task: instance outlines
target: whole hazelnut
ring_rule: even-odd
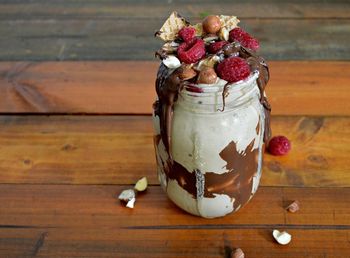
[[[220,18],[217,16],[213,15],[209,15],[203,20],[202,24],[204,31],[211,34],[215,34],[220,30],[221,26]]]
[[[197,74],[195,70],[190,67],[186,66],[182,66],[184,67],[181,67],[180,78],[183,80],[188,80],[194,78]]]
[[[211,84],[215,83],[217,79],[217,75],[214,69],[215,68],[208,67],[204,67],[200,72],[197,81],[197,83],[204,84]]]

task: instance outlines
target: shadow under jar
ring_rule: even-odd
[[[199,85],[200,92],[195,92],[193,86],[185,87],[181,90],[173,107],[173,111],[168,148],[165,142],[166,137],[162,137],[161,122],[161,117],[154,111],[153,118],[155,132],[154,141],[156,155],[158,176],[161,186],[171,200],[178,206],[189,213],[207,218],[219,217],[238,210],[249,201],[256,191],[260,182],[263,154],[265,122],[265,115],[264,108],[260,101],[260,92],[257,83],[258,71],[252,73],[248,78],[242,81],[225,86],[225,80],[213,85]],[[222,96],[225,88],[225,98]]]

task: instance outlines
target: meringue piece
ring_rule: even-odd
[[[176,57],[172,55],[167,56],[162,62],[164,63],[164,65],[171,69],[173,69],[177,68],[181,66],[181,64],[180,60]]]

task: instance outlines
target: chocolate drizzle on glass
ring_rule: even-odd
[[[178,98],[179,93],[186,87],[186,90],[200,93],[202,88],[196,87],[195,78],[188,81],[181,79],[181,75],[183,71],[184,67],[182,66],[176,69],[170,69],[161,63],[159,68],[155,85],[158,98],[153,107],[155,116],[159,117],[160,125],[160,135],[156,135],[154,138],[156,149],[160,141],[162,141],[169,158],[161,162],[166,176],[166,180],[176,180],[177,184],[195,198],[199,198],[197,186],[198,180],[196,177],[197,171],[188,171],[184,166],[173,159],[171,151],[171,140],[174,105]],[[226,162],[226,167],[227,172],[221,174],[214,171],[199,171],[203,175],[205,184],[203,195],[200,197],[213,198],[219,194],[224,194],[229,196],[234,202],[234,210],[248,202],[252,194],[253,180],[258,170],[259,148],[253,149],[254,143],[254,139],[248,146],[244,153],[238,153],[235,142],[230,142],[219,154],[222,159]],[[270,117],[271,107],[265,95],[265,88],[269,78],[269,69],[265,60],[254,52],[242,46],[237,42],[233,42],[226,45],[216,54],[221,59],[238,56],[246,60],[250,66],[252,73],[258,72],[257,84],[260,94],[260,102],[264,110],[265,119],[263,140],[266,144],[271,136],[270,121]],[[174,49],[168,52],[166,48],[162,48],[155,53],[155,56],[162,60],[177,51]],[[222,94],[223,106],[219,111],[223,112],[225,109],[225,100],[229,93],[231,83],[227,83],[223,88]],[[259,121],[256,130],[259,135],[261,121]],[[159,31],[155,35],[163,33]]]
[[[174,104],[177,100],[179,92],[182,90],[184,84],[180,77],[181,69],[177,69],[174,71],[168,69],[162,62],[157,73],[156,86],[156,91],[158,96],[158,100],[153,104],[155,115],[159,117],[160,121],[160,126],[161,138],[164,144],[170,158],[172,164],[171,151],[171,133],[173,113]]]
[[[182,67],[175,69],[168,69],[162,62],[157,73],[156,86],[156,90],[158,97],[157,103],[155,103],[155,115],[159,116],[160,122],[161,136],[169,156],[171,156],[171,134],[173,110],[174,104],[176,102],[179,93],[183,88],[185,81],[180,78],[180,75]],[[259,76],[257,80],[257,84],[260,92],[260,103],[264,106],[265,119],[264,142],[267,142],[271,136],[270,121],[270,117],[271,107],[265,95],[265,88],[269,78],[269,71],[268,66],[264,59],[248,49],[245,48],[236,42],[234,42],[224,46],[222,50],[217,53],[217,55],[225,57],[238,56],[247,60],[252,72],[259,71]],[[224,87],[222,94],[223,102],[223,107],[220,111],[225,111],[225,99],[229,94],[228,90],[231,83],[227,83]],[[156,51],[156,56],[158,56],[162,59],[166,58],[166,53],[162,50]]]
[[[203,198],[215,198],[215,194],[223,194],[227,195],[234,200],[234,207],[235,209],[247,203],[253,193],[251,193],[253,182],[253,178],[257,169],[258,149],[253,149],[254,141],[252,141],[247,148],[246,154],[238,153],[234,142],[229,143],[219,154],[222,159],[226,161],[226,166],[227,172],[220,174],[213,172],[203,172],[205,185]],[[180,187],[187,191],[193,198],[197,198],[196,175],[195,171],[190,172],[183,166],[174,160],[173,163],[166,165],[164,170],[168,180],[176,180]],[[244,154],[245,162],[240,161]]]
[[[259,56],[254,52],[242,46],[237,42],[233,42],[224,46],[222,50],[218,54],[224,55],[224,57],[238,56],[244,59],[246,59],[251,68],[251,72],[257,71],[259,72],[259,76],[257,80],[257,84],[260,92],[260,103],[264,106],[265,120],[264,140],[265,144],[271,137],[270,118],[271,107],[265,95],[265,89],[270,77],[269,73],[269,69],[267,64],[265,60],[260,56]],[[229,84],[225,85],[222,95],[223,97],[223,109],[220,111],[223,111],[225,107],[225,102],[224,100],[227,95],[228,88]]]

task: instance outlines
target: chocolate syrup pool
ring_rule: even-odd
[[[181,208],[195,215],[209,218],[223,216],[240,208],[247,203],[254,194],[260,181],[264,143],[268,141],[271,135],[270,124],[270,113],[271,109],[265,94],[265,88],[269,78],[269,71],[264,59],[244,47],[231,43],[223,48],[222,52],[226,56],[239,56],[246,59],[251,68],[252,73],[258,72],[259,76],[254,82],[259,93],[254,107],[247,107],[244,116],[237,110],[225,110],[225,99],[229,93],[229,84],[225,85],[222,94],[222,110],[206,118],[188,110],[177,108],[176,104],[181,94],[185,89],[185,82],[180,79],[180,69],[169,69],[162,63],[159,68],[156,83],[157,100],[154,104],[154,123],[156,130],[154,141],[157,159],[158,174],[162,186],[170,198]],[[215,153],[210,150],[210,142],[206,142],[206,136],[201,135],[202,129],[196,127],[207,120],[220,126],[221,116],[228,121],[236,121],[232,117],[241,117],[240,121],[231,123],[233,139],[228,141],[221,139],[222,133],[208,131],[207,135],[214,142],[226,141],[226,145]],[[249,137],[242,131],[246,130],[251,134],[257,132],[245,148],[237,146],[239,140],[235,135],[241,135],[244,139]],[[178,130],[190,123],[188,130],[179,136]],[[174,114],[178,119],[174,126]],[[216,166],[206,165],[214,162]],[[241,123],[249,123],[246,127]]]

